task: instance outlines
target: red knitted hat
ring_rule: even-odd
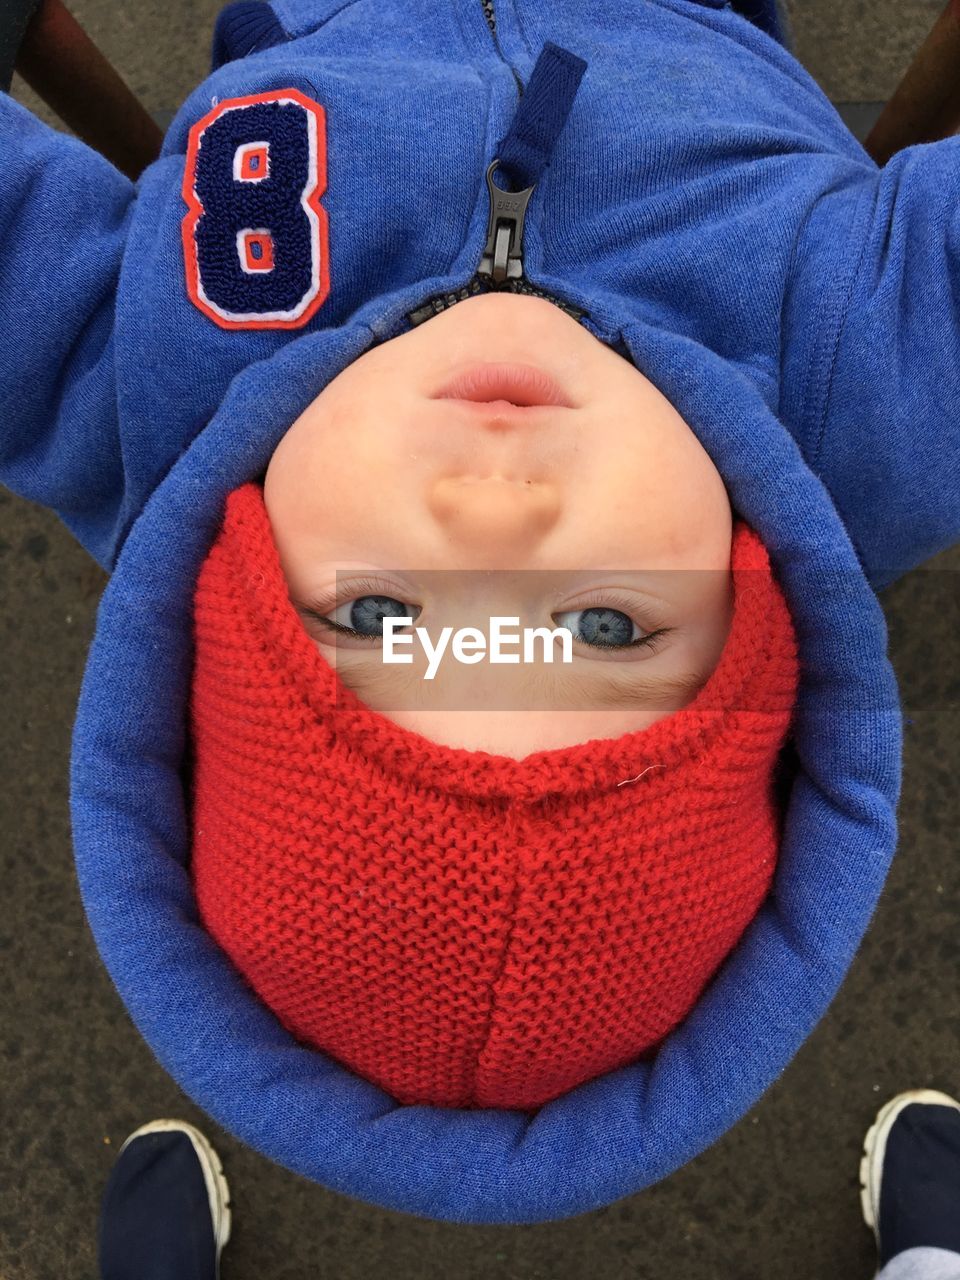
[[[773,774],[797,694],[797,649],[791,618],[760,539],[743,521],[735,520],[731,559],[735,600],[729,637],[717,666],[692,703],[642,730],[527,756],[520,760],[436,744],[363,705],[320,653],[291,604],[259,484],[248,483],[228,496],[223,526],[200,571],[195,594],[195,663],[190,711],[193,749],[192,872],[201,920],[250,985],[289,1031],[407,1104],[532,1109],[649,1051],[684,1018],[756,913],[772,881],[780,836]]]

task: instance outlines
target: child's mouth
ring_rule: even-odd
[[[485,404],[489,407],[513,409],[545,406],[574,408],[565,392],[551,375],[530,365],[516,364],[487,363],[475,365],[464,370],[436,394],[435,398],[445,398]]]

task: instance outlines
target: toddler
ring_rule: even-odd
[[[654,1058],[660,1115],[648,1125],[639,1090],[583,1116],[575,1197],[545,1191],[502,1126],[503,1165],[466,1181],[471,1196],[504,1186],[529,1215],[595,1205],[594,1150],[624,1164],[603,1194],[672,1168],[755,1099],[823,1010],[868,919],[893,842],[900,728],[875,590],[955,540],[960,523],[956,412],[957,139],[908,150],[879,171],[790,52],[720,0],[640,0],[630,7],[422,0],[401,8],[301,0],[238,0],[218,19],[213,72],[180,107],[157,160],[134,185],[89,150],[0,98],[3,348],[0,477],[20,494],[51,506],[110,574],[78,716],[72,799],[83,901],[110,971],[160,1059],[246,1134],[280,1116],[288,1146],[327,1121],[317,1097],[353,1116],[362,1077],[412,1107],[536,1109],[583,1085],[594,1102],[619,1068]],[[571,662],[496,663],[386,664],[389,619],[439,635],[500,617],[567,635]],[[375,1141],[397,1140],[391,1203],[434,1207],[445,1158],[409,1171],[409,1136],[377,1118]],[[546,403],[521,408],[466,400],[483,382],[476,366],[526,366]],[[599,1115],[637,1118],[642,1140],[599,1142]],[[377,1167],[351,1146],[351,1171]]]
[[[491,295],[471,299],[369,352],[335,377],[281,439],[263,479],[230,495],[224,528],[199,578],[192,729],[195,754],[193,871],[201,916],[247,980],[299,1039],[324,1049],[407,1104],[532,1108],[651,1049],[686,1014],[765,896],[774,871],[778,835],[773,772],[787,729],[797,683],[794,630],[759,538],[733,515],[721,477],[686,422],[642,374],[545,299]],[[510,616],[571,632],[577,652],[570,663],[445,665],[428,680],[423,665],[384,665],[383,619],[391,613],[431,627]],[[519,409],[441,396],[474,351],[508,371],[511,359],[548,376],[557,403]]]

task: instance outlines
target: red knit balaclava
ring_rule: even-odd
[[[362,704],[325,660],[293,609],[259,485],[250,482],[228,496],[224,522],[199,574],[195,596],[195,663],[192,692],[192,872],[201,920],[253,989],[290,1032],[408,1105],[532,1109],[649,1051],[684,1018],[757,911],[772,882],[780,834],[774,771],[797,694],[797,649],[791,618],[759,536],[736,519],[731,560],[735,598],[730,634],[718,664],[694,701],[643,730],[531,755],[521,761],[432,743]]]

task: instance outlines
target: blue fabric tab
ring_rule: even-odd
[[[211,58],[211,70],[215,71],[224,64],[247,56],[252,53],[286,42],[289,38],[268,3],[263,0],[235,0],[220,11],[215,22]]]
[[[557,140],[567,120],[581,80],[587,68],[588,63],[569,51],[546,41],[534,67],[510,129],[498,150],[499,164],[514,190],[524,190],[536,184],[547,165]]]

